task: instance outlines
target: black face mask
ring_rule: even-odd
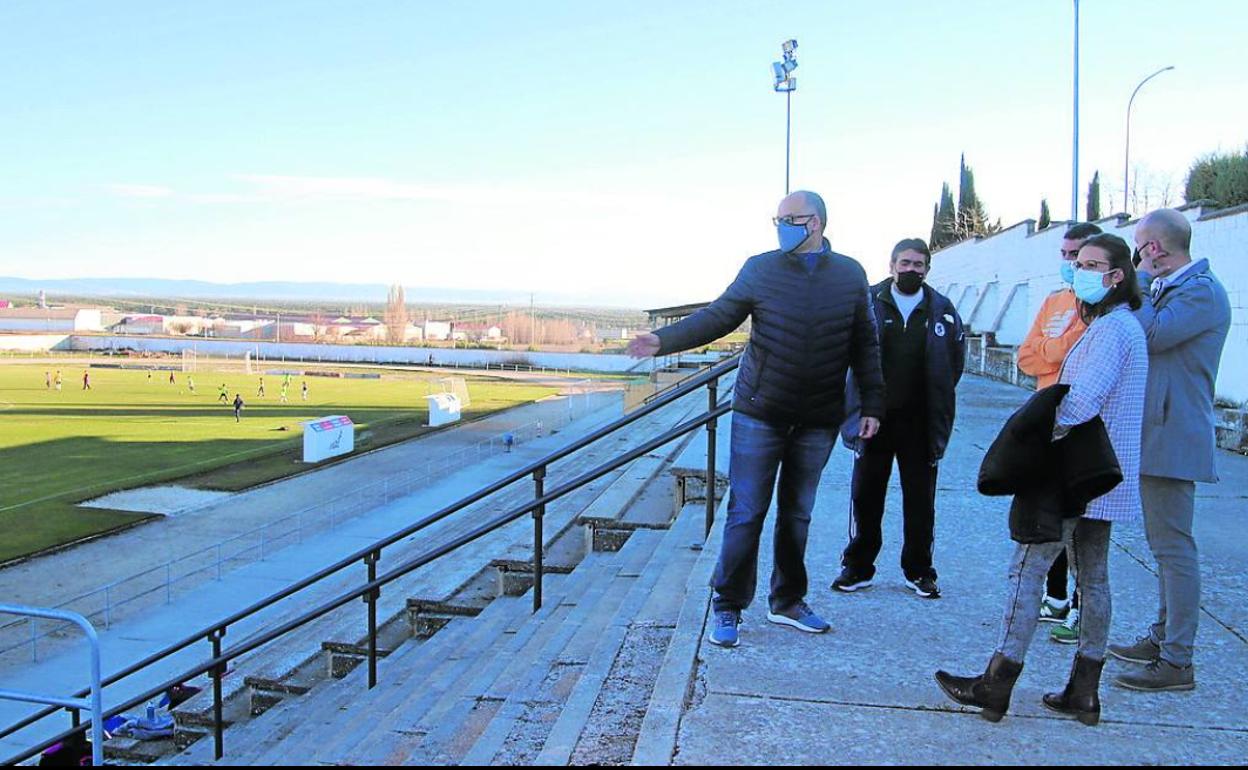
[[[895,283],[899,291],[908,295],[916,293],[921,288],[924,278],[921,274],[911,271],[899,273],[895,279]]]

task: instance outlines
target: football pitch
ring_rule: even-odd
[[[379,379],[291,376],[286,403],[281,403],[282,374],[264,374],[265,396],[258,396],[259,374],[244,374],[239,368],[216,371],[202,361],[193,373],[163,371],[140,370],[16,364],[0,366],[0,562],[149,518],[150,514],[81,508],[76,504],[114,491],[172,481],[191,488],[236,491],[309,469],[301,461],[302,421],[334,414],[347,414],[356,424],[356,453],[427,433],[426,394],[439,391],[439,375],[385,370]],[[472,402],[462,415],[469,419],[555,394],[556,388],[486,377],[465,377]],[[228,403],[239,393],[246,404],[237,423],[231,405],[218,397],[224,384]],[[54,378],[59,368],[62,379],[61,390],[46,387],[46,373]],[[287,365],[277,368],[326,370],[330,367]],[[83,388],[83,372],[90,372],[90,391]],[[302,383],[308,383],[307,401],[303,400]]]

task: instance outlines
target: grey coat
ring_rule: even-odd
[[[1200,259],[1154,302],[1148,294],[1152,276],[1140,273],[1144,304],[1135,314],[1146,334],[1149,362],[1141,449],[1142,455],[1140,472],[1145,475],[1204,482],[1217,481],[1214,458],[1216,451],[1214,408],[1215,385],[1222,351],[1229,333],[1231,313],[1227,292],[1209,269],[1208,260]]]

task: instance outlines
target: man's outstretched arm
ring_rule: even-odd
[[[705,308],[672,325],[635,337],[628,346],[628,354],[638,358],[683,351],[710,343],[730,333],[746,320],[754,306],[754,302],[750,276],[751,263],[747,262],[733,282],[722,295]]]

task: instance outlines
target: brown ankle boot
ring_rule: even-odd
[[[972,677],[958,677],[939,670],[934,677],[947,696],[960,704],[980,708],[982,717],[991,722],[999,722],[1007,711],[1013,688],[1023,668],[1023,664],[1009,659],[998,651],[990,661],[983,675]]]
[[[1093,726],[1098,724],[1100,715],[1099,686],[1104,660],[1097,660],[1077,654],[1073,663],[1069,681],[1062,693],[1050,693],[1043,696],[1044,705],[1054,711],[1075,716],[1083,724]]]

